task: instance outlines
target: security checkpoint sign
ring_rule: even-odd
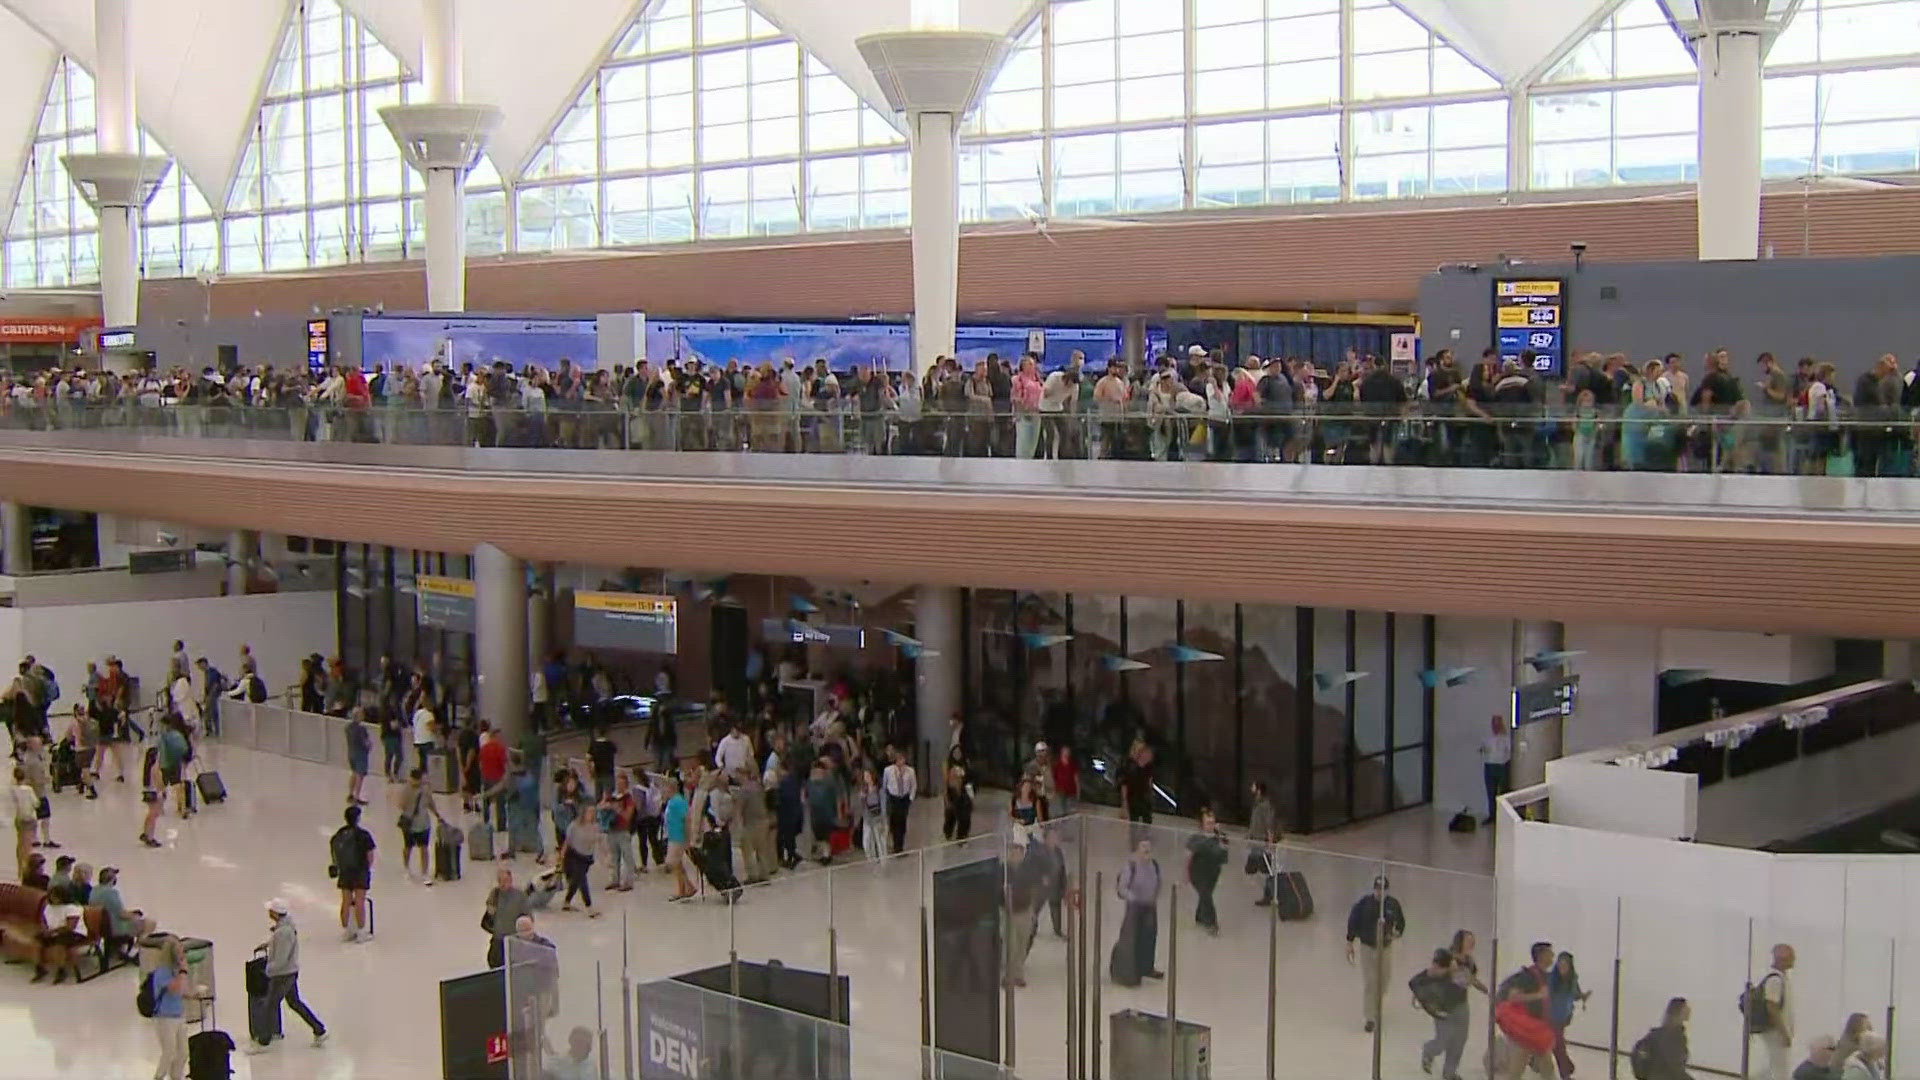
[[[1523,353],[1531,350],[1535,355],[1532,365],[1535,373],[1557,377],[1565,371],[1565,281],[1558,279],[1495,279],[1493,285],[1493,330],[1495,345],[1503,364],[1508,361],[1521,362]]]

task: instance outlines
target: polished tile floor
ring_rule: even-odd
[[[500,865],[531,871],[531,863],[467,863],[464,880],[427,887],[400,875],[394,813],[377,781],[369,782],[368,822],[381,846],[375,877],[377,938],[357,945],[339,940],[336,897],[325,874],[328,835],[338,825],[345,777],[329,769],[244,750],[211,749],[232,797],[186,821],[163,818],[164,848],[140,846],[137,790],[108,781],[98,802],[67,793],[55,799],[55,837],[84,862],[121,868],[123,896],[175,932],[215,942],[218,1023],[241,1040],[246,1026],[240,968],[267,930],[263,902],[276,894],[289,900],[302,933],[301,993],[333,1033],[325,1049],[310,1049],[299,1021],[288,1013],[290,1040],[258,1058],[235,1057],[238,1077],[331,1080],[417,1080],[440,1075],[437,981],[481,968],[487,939],[477,927],[484,896]],[[1486,936],[1491,928],[1491,885],[1479,876],[1381,863],[1371,854],[1433,854],[1432,815],[1422,812],[1368,826],[1365,840],[1336,836],[1288,855],[1311,882],[1319,909],[1310,920],[1276,924],[1255,904],[1258,879],[1241,874],[1244,849],[1236,845],[1218,891],[1219,935],[1195,928],[1181,835],[1157,831],[1152,838],[1167,880],[1182,885],[1178,913],[1162,900],[1159,961],[1174,978],[1124,990],[1102,978],[1097,1015],[1128,1007],[1164,1014],[1171,993],[1179,1017],[1212,1027],[1214,1078],[1256,1080],[1266,1074],[1270,946],[1274,962],[1276,1075],[1293,1080],[1362,1077],[1370,1072],[1372,1041],[1361,1032],[1360,978],[1342,952],[1346,909],[1384,868],[1407,907],[1408,933],[1388,969],[1381,1075],[1397,1080],[1419,1076],[1418,1046],[1431,1032],[1401,988],[1427,952],[1463,927]],[[912,1049],[920,1029],[917,913],[933,869],[996,853],[1003,837],[990,835],[876,864],[782,876],[731,905],[716,897],[670,905],[666,878],[651,873],[629,894],[596,894],[608,915],[598,919],[552,910],[539,916],[540,929],[560,946],[562,1002],[550,1034],[561,1046],[574,1025],[606,1028],[615,1078],[622,1077],[621,978],[640,983],[739,957],[844,973],[850,978],[855,1077],[893,1080],[917,1072]],[[133,1009],[135,978],[124,969],[79,986],[29,986],[25,967],[0,967],[0,1080],[69,1080],[149,1076],[156,1055],[152,1035]],[[1024,987],[1015,994],[1013,1033],[1016,1073],[1024,1078],[1066,1075],[1068,953],[1043,916]],[[1128,845],[1125,824],[1104,818],[1085,829],[1086,872],[1102,890],[1099,969],[1121,918],[1110,890]],[[1465,1075],[1474,1076],[1485,1045],[1484,1004],[1478,1002]],[[937,805],[916,807],[912,840],[937,840]],[[982,801],[976,831],[1002,826],[1004,811]],[[1480,856],[1448,849],[1443,864],[1473,864]]]

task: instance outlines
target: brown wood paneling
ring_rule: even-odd
[[[1449,208],[1363,206],[1208,220],[1182,215],[1098,223],[1057,222],[1045,237],[1023,227],[966,234],[961,244],[960,307],[964,313],[1001,312],[1011,316],[1153,314],[1169,306],[1342,309],[1365,303],[1411,309],[1421,277],[1445,262],[1489,261],[1500,254],[1533,260],[1564,259],[1571,241],[1585,241],[1595,262],[1695,258],[1695,201],[1686,194],[1606,200]],[[910,248],[903,230],[838,238],[702,245],[646,251],[483,258],[469,264],[468,302],[471,310],[573,313],[638,309],[660,316],[844,317],[868,313],[899,315],[911,308]],[[142,303],[153,317],[230,317],[383,304],[390,310],[418,310],[425,306],[424,274],[418,262],[222,280],[209,289],[192,280],[145,283]],[[1920,251],[1920,189],[1773,194],[1763,200],[1763,244],[1780,256],[1865,256]]]
[[[0,449],[0,498],[229,529],[244,527],[456,553],[490,542],[528,559],[758,573],[1408,611],[1884,638],[1920,638],[1920,529],[1908,524],[1619,513],[1416,509],[1247,500],[1140,498],[1107,494],[1038,496],[800,484],[532,477],[439,470],[204,461],[155,455]],[[1198,549],[1230,557],[1193,558]]]

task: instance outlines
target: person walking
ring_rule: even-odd
[[[268,1009],[277,1020],[283,1002],[311,1028],[315,1048],[324,1046],[328,1036],[327,1028],[300,997],[298,985],[299,969],[299,949],[298,934],[286,899],[275,897],[266,903],[271,929],[269,940],[265,943]],[[249,1041],[246,1052],[253,1054],[265,1052],[271,1044]]]
[[[740,830],[737,840],[741,853],[743,868],[747,884],[758,883],[771,877],[777,868],[772,827],[769,817],[768,794],[755,769],[750,764],[735,773]]]
[[[869,860],[882,861],[887,855],[884,797],[877,779],[870,768],[861,769],[858,794],[861,811],[860,832],[863,851]]]
[[[1558,956],[1548,978],[1550,1011],[1549,1018],[1555,1033],[1554,1056],[1561,1080],[1569,1080],[1575,1074],[1575,1066],[1567,1050],[1565,1032],[1573,1017],[1576,1007],[1584,1008],[1590,992],[1582,988],[1572,953],[1563,951]]]
[[[436,716],[423,696],[411,717],[411,739],[416,755],[416,767],[422,770],[429,768],[429,760],[435,746]]]
[[[577,893],[590,919],[599,917],[603,913],[593,907],[590,889],[589,874],[602,835],[596,821],[597,815],[590,812],[581,812],[576,814],[565,830],[560,845],[562,871],[567,884],[562,906],[563,911],[573,911],[573,899]]]
[[[1687,1070],[1690,1053],[1685,1025],[1690,1018],[1690,1006],[1685,998],[1676,997],[1667,1002],[1660,1025],[1650,1031],[1634,1046],[1629,1062],[1644,1063],[1646,1080],[1692,1080]],[[1635,1064],[1634,1075],[1642,1075],[1640,1064]]]
[[[944,794],[943,837],[949,841],[965,839],[969,836],[973,806],[973,786],[963,749],[956,744],[949,753],[944,771]]]
[[[504,965],[503,940],[514,933],[520,917],[527,914],[529,907],[529,898],[526,890],[517,886],[510,868],[502,867],[497,870],[495,886],[489,891],[480,922],[481,929],[490,935],[486,961],[489,968],[498,968]]]
[[[404,760],[403,750],[405,726],[398,711],[390,703],[381,705],[380,720],[380,735],[383,752],[383,775],[388,781],[397,782],[403,776]]]
[[[1039,844],[1010,843],[1006,851],[1005,884],[1009,931],[1007,985],[1015,988],[1027,986],[1023,968],[1038,926],[1038,908],[1045,898],[1047,879],[1045,856],[1038,854]]]
[[[1355,963],[1355,942],[1361,946],[1361,955],[1364,1031],[1371,1034],[1379,1023],[1381,999],[1384,985],[1383,974],[1392,967],[1392,944],[1405,932],[1405,919],[1398,899],[1389,895],[1389,879],[1383,874],[1374,879],[1372,890],[1355,902],[1349,913],[1346,932],[1346,957],[1349,964]]]
[[[1157,945],[1157,903],[1162,881],[1162,874],[1149,839],[1138,841],[1131,856],[1116,878],[1116,891],[1125,906],[1122,924],[1116,945],[1125,955],[1116,954],[1111,972],[1115,981],[1128,986],[1137,985],[1142,978],[1163,979],[1165,974],[1153,966]]]
[[[1525,1015],[1516,1017],[1516,1024],[1530,1017],[1533,1026],[1548,1028],[1548,1009],[1550,1002],[1549,973],[1556,957],[1552,945],[1546,942],[1535,942],[1529,951],[1530,963],[1502,982],[1497,992],[1496,1019],[1502,1034],[1503,1060],[1498,1061],[1494,1075],[1499,1080],[1519,1080],[1530,1067],[1542,1080],[1553,1080],[1554,1070],[1550,1040],[1544,1040],[1538,1048],[1517,1042],[1505,1014],[1506,1006],[1513,1005]]]
[[[1200,811],[1199,831],[1188,838],[1188,878],[1196,893],[1195,922],[1210,934],[1217,936],[1219,931],[1218,917],[1214,899],[1214,892],[1228,857],[1228,842],[1212,810],[1209,806]]]
[[[1435,1057],[1442,1060],[1442,1080],[1459,1080],[1458,1070],[1471,1030],[1471,1012],[1466,990],[1476,989],[1484,993],[1488,990],[1479,978],[1474,952],[1477,940],[1472,932],[1462,929],[1455,932],[1449,947],[1444,951],[1447,955],[1446,974],[1459,988],[1459,994],[1448,994],[1458,1007],[1436,1011],[1423,1000],[1422,1005],[1434,1018],[1434,1038],[1422,1046],[1421,1063],[1423,1072],[1430,1071]]]
[[[673,792],[663,811],[663,826],[667,840],[666,864],[673,876],[675,889],[671,900],[683,900],[695,895],[695,890],[688,880],[686,868],[691,803],[686,792],[686,783],[676,773],[673,777]]]
[[[152,1075],[154,1080],[185,1080],[188,1063],[188,1037],[184,1019],[184,1003],[187,992],[187,971],[180,939],[170,934],[162,937],[154,968],[144,977],[152,1004],[151,1018],[161,1054]]]
[[[773,777],[776,794],[776,855],[782,867],[791,871],[802,861],[797,842],[803,830],[805,815],[804,788],[801,771],[790,758],[773,765],[774,759],[770,754],[768,776]]]
[[[1782,943],[1772,946],[1770,968],[1749,996],[1749,1001],[1756,997],[1759,1001],[1749,1005],[1747,1031],[1759,1039],[1764,1050],[1766,1062],[1764,1075],[1770,1080],[1790,1080],[1794,1025],[1793,998],[1789,975],[1796,962],[1795,949],[1790,945]],[[1764,1016],[1761,1008],[1754,1008],[1758,1004],[1764,1004]]]
[[[1428,966],[1408,982],[1415,1005],[1430,1016],[1433,1022],[1434,1036],[1421,1046],[1420,1059],[1422,1072],[1431,1074],[1435,1058],[1445,1053],[1452,1053],[1451,1059],[1443,1069],[1442,1080],[1457,1080],[1458,1054],[1450,1051],[1456,1039],[1463,1048],[1467,1035],[1468,1008],[1466,988],[1457,976],[1455,954],[1448,947],[1435,950]]]
[[[897,748],[890,750],[892,762],[884,770],[882,786],[885,799],[885,807],[889,837],[888,851],[895,854],[906,850],[906,836],[911,806],[917,795],[917,776],[913,768],[907,764],[905,753]]]
[[[372,935],[368,896],[376,844],[372,834],[360,826],[361,808],[352,804],[343,811],[344,825],[330,837],[331,874],[341,895],[339,916],[344,941],[350,943],[370,939]]]

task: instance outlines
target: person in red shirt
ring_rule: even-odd
[[[490,791],[497,787],[506,776],[508,765],[508,747],[498,732],[494,731],[488,722],[482,721],[480,725],[480,745],[477,753],[483,791]],[[488,801],[491,805],[482,807],[482,816],[494,818],[496,830],[505,831],[505,796],[491,796]]]
[[[1058,804],[1053,810],[1054,816],[1064,816],[1073,812],[1073,804],[1078,795],[1078,766],[1069,746],[1061,745],[1054,754],[1051,766],[1054,794]]]

